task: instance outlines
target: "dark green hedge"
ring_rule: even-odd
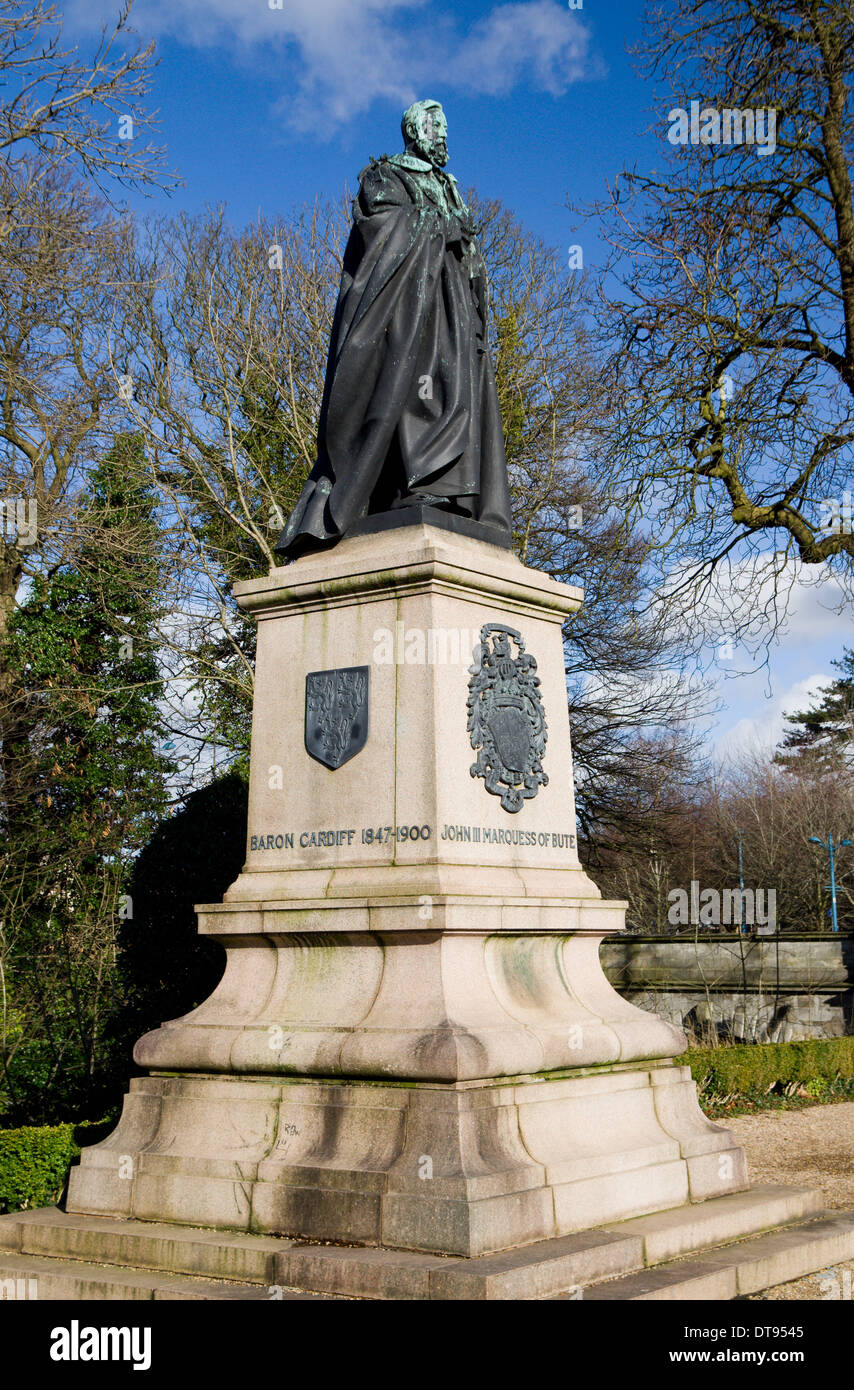
[[[725,1045],[708,1049],[692,1049],[679,1058],[678,1062],[688,1064],[701,1092],[710,1095],[729,1095],[770,1089],[774,1086],[796,1082],[807,1083],[817,1081],[832,1082],[838,1078],[854,1078],[854,1036],[774,1044]]]
[[[112,1127],[114,1120],[95,1123],[85,1122],[79,1125],[67,1123],[56,1126],[29,1127],[0,1131],[0,1214],[55,1204],[60,1199],[72,1161],[79,1156],[82,1144],[96,1143]]]

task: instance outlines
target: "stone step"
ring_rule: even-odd
[[[604,1228],[628,1236],[637,1235],[643,1240],[643,1265],[653,1266],[687,1254],[720,1245],[821,1214],[824,1204],[820,1189],[758,1183],[745,1192],[730,1194],[685,1206],[627,1220]]]
[[[569,1291],[568,1297],[587,1297],[585,1290],[617,1274],[639,1273],[681,1254],[715,1250],[729,1242],[787,1226],[822,1212],[821,1194],[814,1189],[766,1186],[572,1235],[546,1240],[500,1253],[468,1259],[378,1249],[296,1244],[282,1250],[276,1261],[276,1281],[284,1285],[369,1299],[544,1299]]]
[[[105,1265],[117,1265],[268,1285],[275,1284],[275,1257],[293,1242],[286,1238],[189,1227],[172,1224],[68,1214],[54,1207],[16,1213],[0,1217],[0,1250],[57,1258],[86,1260]]]
[[[28,1279],[36,1278],[38,1298],[226,1298],[263,1300],[320,1297],[378,1300],[727,1299],[782,1283],[854,1256],[854,1214],[821,1213],[821,1197],[814,1189],[767,1186],[473,1259],[382,1248],[319,1245],[284,1238],[70,1214],[52,1208],[0,1217],[0,1280],[19,1281],[7,1296],[28,1297]]]
[[[613,1280],[601,1282],[583,1291],[584,1301],[689,1300],[725,1300],[752,1294],[802,1277],[854,1257],[854,1213],[826,1212],[820,1217],[710,1251],[698,1258],[672,1261]],[[564,1293],[556,1296],[557,1301],[572,1296]]]
[[[289,1238],[152,1222],[65,1213],[56,1207],[0,1216],[0,1250],[197,1275],[265,1284],[282,1283],[284,1274],[300,1275],[291,1281],[300,1285],[319,1260],[333,1269],[342,1260],[365,1266],[365,1297],[375,1297],[372,1287],[378,1254],[398,1255],[369,1248],[322,1246]],[[452,1266],[480,1298],[503,1282],[511,1289],[516,1265],[536,1249],[552,1267],[554,1276],[569,1283],[586,1282],[613,1274],[622,1260],[622,1270],[650,1265],[818,1214],[823,1203],[816,1189],[766,1185],[700,1203],[633,1219],[602,1228],[472,1260],[402,1252],[398,1263],[402,1271],[405,1264],[414,1274],[413,1297],[422,1297],[423,1275],[417,1271],[439,1269],[449,1276]]]
[[[272,1289],[257,1283],[194,1278],[166,1272],[91,1263],[81,1260],[64,1260],[3,1252],[0,1256],[0,1299],[50,1301],[63,1300],[102,1301],[191,1300],[195,1301],[224,1300],[254,1301],[323,1299],[324,1295],[292,1290]]]
[[[284,1252],[277,1259],[277,1280],[283,1285],[365,1299],[394,1300],[441,1300],[542,1299],[583,1280],[590,1281],[642,1266],[642,1242],[638,1236],[625,1238],[608,1232],[593,1231],[534,1243],[508,1252],[472,1258],[448,1257],[387,1249],[326,1246],[305,1246]]]

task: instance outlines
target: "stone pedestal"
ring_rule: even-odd
[[[247,860],[224,902],[199,908],[200,931],[218,937],[228,954],[224,980],[200,1009],[143,1037],[134,1055],[151,1076],[133,1083],[118,1130],[85,1154],[71,1181],[68,1210],[474,1257],[740,1191],[748,1185],[743,1152],[700,1112],[689,1071],[672,1061],[687,1045],[680,1030],[622,1000],[606,981],[597,956],[602,936],[623,930],[623,903],[605,902],[578,862],[561,628],[582,596],[485,542],[419,525],[356,538],[239,587],[239,602],[258,619]],[[482,654],[492,641],[497,657],[496,731],[512,775],[497,783],[469,728]],[[358,676],[352,690],[368,696],[361,714],[329,703],[307,710],[307,677],[344,669]],[[523,766],[519,730],[535,671],[548,735],[540,757]],[[505,657],[487,634],[505,632]]]
[[[80,1168],[73,1171],[69,1210],[367,1245],[477,1256],[740,1190],[748,1186],[744,1156],[727,1132],[702,1117],[688,1067],[629,1066],[443,1085],[193,1076],[156,1076],[132,1082],[120,1125],[106,1142],[85,1151]],[[121,1166],[131,1154],[132,1173]]]

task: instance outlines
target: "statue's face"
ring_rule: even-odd
[[[425,112],[419,133],[417,148],[419,154],[437,167],[442,167],[448,163],[447,132],[447,123],[442,107],[430,108]]]

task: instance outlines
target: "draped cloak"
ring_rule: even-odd
[[[374,160],[362,171],[331,335],[318,433],[317,460],[276,548],[288,555],[343,536],[357,521],[407,500],[466,499],[456,505],[484,524],[510,532],[510,506],[500,413],[486,338],[486,282],[471,217],[453,178],[409,153]]]

